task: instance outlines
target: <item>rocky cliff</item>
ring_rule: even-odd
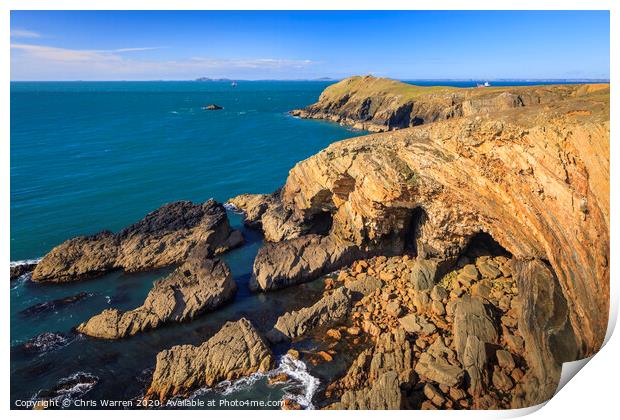
[[[301,228],[301,233],[266,246],[255,262],[255,277],[263,289],[310,279],[298,274],[312,267],[329,266],[328,271],[349,264],[352,249],[367,255],[379,252],[395,255],[408,250],[422,257],[455,258],[477,236],[488,233],[519,261],[538,259],[549,264],[567,305],[570,323],[575,333],[577,356],[590,355],[600,347],[606,331],[609,300],[609,85],[576,85],[572,86],[525,88],[539,103],[508,110],[492,107],[485,117],[471,116],[338,142],[293,168],[279,196],[279,204]],[[294,264],[280,263],[296,253],[287,249],[309,246],[300,238],[314,220],[329,221],[329,231],[319,240],[337,244],[326,252],[301,253],[309,256],[291,260]],[[319,103],[334,94],[328,89]],[[290,274],[282,268],[292,266]]]
[[[117,233],[103,231],[94,235],[77,237],[66,241],[53,249],[38,263],[32,275],[32,280],[36,282],[68,282],[96,276],[115,269],[122,269],[129,272],[145,270],[182,263],[194,248],[200,245],[208,247],[210,255],[218,254],[241,244],[243,240],[241,233],[230,228],[225,208],[212,199],[202,204],[196,204],[186,201],[182,201],[168,204],[150,213],[141,220]]]
[[[528,106],[554,103],[579,93],[582,85],[569,85],[514,87],[460,88],[440,86],[416,86],[389,79],[370,76],[354,76],[329,86],[321,95],[318,102],[303,109],[293,110],[291,114],[302,118],[325,119],[370,131],[385,131],[409,127],[463,116],[482,115],[503,110]]]

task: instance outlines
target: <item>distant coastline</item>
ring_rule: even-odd
[[[201,77],[196,79],[174,79],[130,80],[11,80],[11,83],[55,83],[86,82],[90,83],[103,82],[217,82],[232,82],[233,80],[239,82],[338,82],[345,78],[330,78],[326,77],[322,78],[296,79],[240,79],[218,78],[205,78]],[[409,83],[422,82],[426,83],[431,82],[452,83],[457,82],[462,83],[487,81],[492,84],[497,82],[502,83],[512,82],[519,83],[542,83],[546,84],[553,83],[567,84],[578,83],[610,83],[610,79],[600,78],[563,79],[559,78],[539,79],[521,79],[501,78],[495,79],[491,78],[451,79],[444,79],[422,78],[418,79],[402,78],[391,78],[394,80]]]

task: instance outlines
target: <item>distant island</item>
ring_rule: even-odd
[[[232,80],[227,78],[214,78],[204,77],[200,77],[196,79],[195,80],[195,81],[202,82],[232,82]]]

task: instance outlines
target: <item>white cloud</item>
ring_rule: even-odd
[[[205,74],[213,77],[256,78],[269,77],[287,72],[299,72],[316,63],[311,60],[303,60],[268,58],[252,58],[224,59],[204,57],[194,57],[184,60],[158,60],[133,58],[130,53],[156,49],[161,47],[122,48],[107,50],[90,50],[70,49],[22,43],[12,43],[11,74],[12,80],[65,80],[69,78],[85,80],[91,79],[106,80],[151,78],[155,79],[194,78]]]
[[[21,29],[12,29],[10,32],[10,36],[13,38],[39,38],[42,36],[38,33],[33,31]]]

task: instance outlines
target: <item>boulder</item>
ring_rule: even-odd
[[[465,295],[456,302],[454,310],[454,319],[452,331],[454,339],[454,344],[459,359],[464,365],[465,351],[468,338],[474,336],[482,343],[497,343],[498,339],[498,334],[494,324],[485,307],[482,299]]]
[[[367,275],[364,278],[346,282],[345,287],[350,290],[352,298],[355,300],[359,300],[368,295],[381,288],[384,283],[379,279],[373,276]]]
[[[396,373],[399,385],[411,384],[415,381],[413,370],[414,358],[411,345],[407,339],[405,332],[401,329],[397,329],[392,332],[386,332],[379,335],[374,346],[363,350],[353,362],[344,376],[338,380],[335,384],[343,389],[351,390],[369,388],[384,375],[391,372]]]
[[[234,322],[227,322],[220,331],[200,346],[184,345],[175,346],[158,354],[151,384],[144,399],[158,399],[162,402],[173,396],[187,396],[193,390],[203,386],[212,386],[224,380],[233,380],[259,372],[266,372],[274,366],[274,357],[269,348],[251,323],[244,318]]]
[[[432,289],[453,263],[453,261],[449,261],[433,259],[419,259],[418,257],[415,261],[411,269],[410,282],[413,289],[417,291]]]
[[[415,372],[439,384],[452,387],[457,386],[463,381],[464,375],[463,369],[440,358],[435,358],[427,352],[421,354],[419,359],[415,366]]]
[[[124,312],[114,309],[108,309],[76,327],[78,332],[94,337],[108,339],[116,339],[134,335],[145,330],[156,328],[166,323],[175,322],[182,322],[193,318],[205,312],[218,308],[233,297],[237,289],[236,284],[227,265],[219,259],[207,259],[207,249],[202,248],[202,252],[195,251],[190,259],[165,278],[156,282],[153,288],[149,293],[143,305],[135,309]]]
[[[302,237],[275,243],[265,243],[256,256],[253,267],[253,274],[250,284],[250,289],[264,291],[276,289],[312,280],[320,276],[336,270],[351,263],[360,257],[359,248],[351,244],[343,243],[329,236],[325,237],[318,235],[307,235]]]
[[[293,339],[302,335],[314,328],[332,323],[341,319],[349,313],[351,306],[351,296],[349,291],[344,287],[340,287],[321,299],[313,305],[299,310],[286,313],[278,318],[273,328],[267,336],[271,342],[279,342],[288,339]]]
[[[463,356],[463,365],[469,377],[469,386],[468,391],[472,396],[477,397],[481,396],[485,392],[488,381],[486,370],[487,366],[487,357],[485,345],[477,336],[468,336]]]
[[[415,314],[410,314],[398,320],[401,326],[406,332],[421,335],[430,335],[436,331],[436,326],[423,317]]]
[[[509,372],[516,367],[515,366],[515,362],[510,352],[500,349],[496,351],[496,356],[498,364],[501,368],[508,370]]]
[[[180,201],[166,205],[148,214],[145,218],[115,234],[107,230],[90,236],[82,236],[71,239],[54,248],[39,262],[32,275],[32,280],[36,282],[69,282],[96,276],[115,269],[122,269],[129,272],[158,268],[182,263],[196,246],[207,244],[212,255],[218,254],[241,244],[243,240],[240,232],[230,228],[226,212],[223,206],[212,199],[202,204],[193,204],[188,201]]]

